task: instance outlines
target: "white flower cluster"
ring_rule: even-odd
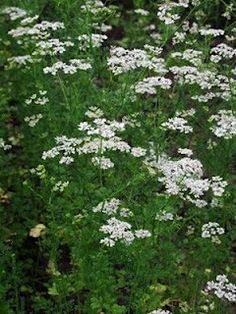
[[[220,43],[222,44],[219,44],[215,47],[212,48],[210,52],[211,54],[211,58],[210,56],[211,61],[215,62],[217,63],[223,59],[231,59],[235,57],[236,55],[236,49],[233,48],[224,43]]]
[[[18,56],[7,59],[11,64],[26,65],[30,63],[38,62],[42,60],[42,56],[49,55],[53,56],[65,52],[66,48],[75,45],[69,40],[63,42],[56,38],[50,38],[52,32],[60,29],[64,29],[64,24],[60,22],[52,22],[44,20],[38,23],[36,21],[38,20],[38,16],[28,16],[25,14],[24,19],[20,21],[20,25],[13,29],[9,30],[8,34],[18,41],[17,43],[27,49],[32,46],[35,50],[30,54],[32,55]]]
[[[110,168],[113,168],[114,167],[114,163],[109,159],[111,158],[107,158],[103,156],[99,157],[92,157],[92,159],[91,160],[94,165],[99,167],[101,169],[106,170]]]
[[[104,41],[108,38],[106,35],[102,34],[97,34],[91,33],[93,34],[83,34],[81,35],[77,38],[80,44],[79,49],[81,50],[85,50],[91,47],[96,48],[100,47]]]
[[[198,160],[187,157],[182,158],[176,161],[163,157],[159,161],[159,170],[165,175],[158,180],[163,183],[164,183],[167,193],[173,195],[179,195],[182,199],[187,200],[194,204],[198,207],[203,207],[207,205],[206,201],[201,199],[207,191],[212,190],[214,197],[220,197],[224,192],[224,187],[228,184],[219,177],[214,177],[211,179],[203,179],[203,167],[200,161]]]
[[[154,310],[148,313],[149,314],[172,314],[169,310],[165,310],[159,309],[158,310]]]
[[[39,90],[38,93],[35,93],[27,99],[25,101],[26,104],[29,105],[35,104],[38,105],[44,105],[48,103],[49,101],[48,97],[46,97],[47,93],[47,91],[45,90]]]
[[[206,292],[210,292],[212,291],[218,298],[227,300],[231,302],[236,302],[236,285],[230,283],[226,275],[217,275],[216,280],[217,281],[211,281],[207,282]]]
[[[162,123],[161,126],[164,130],[168,130],[166,129],[178,131],[181,133],[183,133],[187,134],[193,132],[193,130],[192,126],[189,125],[187,119],[186,121],[185,117],[192,116],[195,114],[195,110],[193,108],[192,110],[180,112],[177,112],[175,117],[171,118],[170,118],[165,122]]]
[[[50,39],[38,41],[36,44],[36,49],[33,54],[36,55],[44,56],[47,55],[53,56],[59,54],[61,54],[65,52],[67,47],[73,47],[74,45],[74,43],[68,40],[66,41],[61,41],[57,38],[53,38],[55,39]]]
[[[221,110],[216,114],[211,116],[209,119],[210,122],[215,122],[215,125],[210,128],[214,134],[218,137],[222,137],[226,139],[231,139],[235,134],[236,136],[236,117],[231,110]]]
[[[137,117],[139,116],[139,113],[137,112],[133,114],[131,114],[128,116],[123,116],[122,118],[122,122],[126,124],[125,125],[132,127],[140,127],[141,125],[139,121],[137,121]]]
[[[127,208],[120,207],[121,203],[121,202],[119,199],[113,198],[100,203],[95,207],[91,210],[95,213],[100,212],[110,216],[118,214],[122,217],[128,217],[133,216],[133,214],[131,210]]]
[[[88,12],[91,13],[96,16],[100,16],[103,13],[110,13],[111,11],[109,7],[105,6],[103,2],[99,0],[86,0],[85,4],[81,6],[81,10],[84,12]]]
[[[131,50],[125,49],[121,47],[112,47],[110,51],[110,57],[107,62],[109,67],[112,72],[116,75],[140,68],[145,68],[150,69],[157,73],[165,75],[168,72],[165,66],[164,59],[156,57],[157,52],[159,54],[160,50],[158,49],[156,54],[155,50],[150,50],[150,46],[146,46],[147,51],[140,49],[135,49]]]
[[[69,138],[65,136],[61,136],[55,138],[57,146],[52,148],[51,150],[43,152],[42,159],[54,158],[60,154],[62,151],[63,156],[60,160],[61,165],[63,163],[68,164],[73,162],[74,160],[75,159],[70,156],[73,155],[76,153],[76,148],[80,143],[81,145],[82,140],[80,139],[73,138]]]
[[[32,127],[36,126],[36,125],[43,117],[43,116],[40,112],[40,114],[33,115],[25,117],[24,119],[25,123],[26,121],[30,127]]]
[[[2,150],[7,150],[11,149],[12,146],[8,144],[6,144],[4,140],[2,139],[4,138],[0,138],[0,148],[4,149]]]
[[[228,20],[230,20],[234,9],[234,4],[232,3],[226,6],[226,10],[225,11],[222,15],[224,17]]]
[[[131,244],[136,238],[143,239],[151,236],[151,233],[147,230],[142,229],[136,230],[132,230],[132,226],[131,224],[116,218],[115,215],[119,215],[121,217],[130,217],[134,215],[130,209],[121,207],[121,200],[113,198],[112,199],[100,203],[92,209],[94,213],[100,212],[105,214],[109,216],[113,216],[106,221],[106,224],[102,225],[99,230],[108,235],[99,242],[105,245],[111,247],[115,245],[117,241],[121,241],[127,245]]]
[[[27,17],[20,21],[20,24],[23,26],[27,26],[25,25],[31,24],[37,20],[38,20],[39,16],[40,15],[37,15],[33,16]]]
[[[178,160],[172,160],[165,155],[160,156],[158,160],[153,150],[151,150],[151,154],[146,158],[144,163],[147,167],[150,172],[152,173],[156,170],[162,173],[163,176],[159,178],[159,182],[163,183],[166,189],[166,193],[172,195],[177,195],[181,198],[190,202],[200,208],[204,207],[208,204],[203,198],[206,193],[211,190],[213,195],[213,199],[217,199],[223,195],[227,182],[218,176],[212,177],[211,179],[203,178],[204,175],[203,170],[203,166],[200,161],[196,159],[192,159],[188,157],[184,157]]]
[[[218,236],[224,234],[225,231],[224,228],[220,227],[220,225],[218,223],[214,222],[208,222],[208,223],[203,225],[202,228],[202,235],[201,233],[202,238],[210,238],[213,243],[215,243],[220,244],[221,242]]]
[[[33,63],[42,61],[42,56],[48,55],[52,56],[64,53],[68,47],[74,46],[74,43],[69,40],[63,41],[57,38],[50,38],[52,32],[60,29],[64,29],[64,24],[60,22],[52,22],[43,20],[39,23],[34,23],[38,18],[38,16],[27,16],[25,13],[24,18],[19,24],[21,25],[11,30],[7,33],[17,40],[17,43],[28,49],[33,43],[34,51],[29,55],[12,57],[8,59],[10,66],[16,65],[23,66]],[[91,65],[83,60],[72,59],[68,65],[60,61],[55,64],[51,67],[45,67],[44,70],[45,73],[51,73],[55,75],[59,69],[62,69],[64,73],[75,73],[79,69],[86,70],[92,67]]]
[[[1,11],[1,13],[9,16],[9,19],[13,21],[17,19],[25,17],[27,14],[28,13],[24,10],[20,8],[16,7],[7,7]]]
[[[191,149],[183,148],[179,148],[178,151],[179,154],[186,155],[188,157],[192,156],[193,154],[192,150]]]
[[[39,176],[40,179],[45,179],[46,177],[46,171],[44,165],[39,165],[35,168],[31,168],[30,171],[31,174],[37,174],[35,175]]]
[[[17,56],[11,57],[7,59],[11,66],[12,65],[19,65],[17,66],[27,65],[29,63],[33,63],[34,61],[30,55],[25,55],[23,56]]]
[[[139,8],[140,9],[136,9],[133,11],[137,14],[139,14],[143,16],[147,16],[151,13],[149,11]]]
[[[224,30],[220,29],[206,28],[201,28],[203,29],[199,29],[199,33],[203,36],[214,36],[212,37],[223,36],[224,34]]]
[[[223,195],[226,185],[227,187],[227,182],[223,180],[220,176],[214,176],[213,178],[212,176],[211,183],[211,188],[213,192],[214,196],[219,197],[221,197]]]
[[[148,54],[156,56],[160,55],[163,51],[163,48],[162,47],[154,46],[147,44],[146,45],[145,43],[144,48],[148,53]]]
[[[156,43],[160,44],[161,42],[162,37],[160,33],[156,32],[152,32],[150,35],[150,36]],[[150,30],[153,30],[153,27],[152,24]]]
[[[87,60],[79,59],[70,59],[68,64],[65,63],[61,61],[59,61],[55,63],[51,66],[48,66],[43,69],[43,72],[46,74],[51,74],[55,76],[60,69],[64,74],[73,74],[77,72],[79,70],[87,70],[92,68],[91,64],[86,61]]]
[[[65,188],[69,185],[69,181],[63,181],[65,182],[59,181],[54,185],[55,186],[51,189],[53,190],[51,191],[58,192],[56,191],[63,192]]]
[[[229,92],[210,92],[208,93],[199,95],[195,95],[191,97],[193,100],[197,100],[199,102],[207,103],[208,101],[213,99],[216,98],[221,98],[225,100],[226,101],[230,100],[231,95],[230,94]]]
[[[57,137],[56,140],[57,146],[48,151],[44,152],[42,157],[43,159],[54,158],[62,152],[63,156],[59,162],[68,164],[74,161],[73,155],[76,153],[79,155],[88,154],[95,154],[95,156],[92,160],[93,164],[102,168],[103,169],[107,169],[113,167],[114,165],[109,158],[105,158],[104,154],[108,151],[118,151],[128,153],[135,157],[141,157],[146,154],[146,150],[140,147],[132,147],[126,142],[121,139],[116,133],[125,131],[125,127],[128,122],[109,121],[103,118],[103,113],[98,107],[92,107],[85,114],[94,121],[90,122],[80,122],[78,130],[85,134],[78,138],[68,138],[65,136]]]
[[[117,241],[119,240],[123,242],[127,245],[131,244],[134,240],[135,238],[133,233],[131,230],[132,226],[128,223],[117,219],[115,217],[111,217],[113,218],[108,219],[106,224],[100,227],[100,231],[106,234],[108,234],[108,236],[101,240],[100,243],[110,247],[114,246]]]
[[[197,34],[199,30],[198,24],[194,22],[192,23],[191,23],[187,20],[185,20],[184,22],[183,20],[182,29],[185,32],[189,32],[191,34]]]
[[[159,76],[154,76],[156,77],[150,77],[146,78],[142,81],[138,82],[134,87],[136,93],[143,94],[147,93],[150,94],[156,94],[156,87],[159,87],[163,89],[169,89],[171,86],[172,82],[170,79]]]
[[[175,76],[176,81],[181,85],[187,84],[192,85],[197,84],[202,90],[206,90],[209,92],[205,95],[201,95],[193,96],[192,99],[196,99],[202,101],[206,101],[215,97],[219,97],[225,100],[229,100],[231,96],[232,90],[232,86],[236,81],[232,78],[228,78],[227,76],[219,74],[214,70],[204,69],[198,69],[197,67],[189,66],[174,66],[169,69]],[[214,89],[214,92],[209,90]]]
[[[112,247],[116,244],[117,241],[121,241],[123,243],[127,245],[129,245],[137,238],[143,239],[151,236],[151,233],[147,230],[143,230],[143,229],[132,231],[132,225],[124,221],[119,220],[114,217],[108,219],[106,224],[102,226],[101,226],[99,230],[104,233],[108,235],[99,242],[107,246]]]
[[[163,210],[164,211],[159,212],[156,216],[155,219],[161,221],[170,221],[174,220],[174,216],[173,213],[167,212]]]
[[[180,15],[177,14],[172,12],[174,9],[179,8],[181,7],[186,8],[189,6],[189,0],[180,0],[177,2],[173,2],[171,1],[165,2],[159,6],[157,14],[158,18],[162,21],[167,25],[170,25],[176,23],[174,22],[180,19]]]
[[[186,84],[190,84],[190,85],[194,84],[198,84],[202,89],[209,89],[213,87],[215,85],[220,83],[218,81],[216,82],[216,73],[209,70],[207,70],[199,71],[196,67],[190,66],[174,66],[170,68],[170,71],[174,74],[176,79],[181,85]]]
[[[176,31],[172,39],[172,41],[173,45],[177,45],[176,44],[184,42],[184,41],[186,37],[186,33],[184,32],[180,32]]]
[[[100,23],[94,23],[91,25],[95,28],[94,29],[99,31],[103,33],[107,33],[106,32],[111,30],[112,28],[112,26],[110,25],[108,25],[104,23],[98,24]]]
[[[65,25],[61,22],[55,22],[43,21],[41,22],[36,24],[32,26],[20,26],[16,28],[9,31],[8,33],[14,38],[27,37],[31,37],[35,39],[40,39],[40,38],[44,39],[49,37],[50,35],[49,31],[55,31],[59,29],[63,29]]]
[[[186,235],[189,236],[193,234],[194,234],[195,228],[194,226],[191,225],[187,226],[187,228]]]
[[[183,60],[185,60],[191,63],[196,66],[200,65],[202,63],[202,59],[203,52],[198,50],[191,49],[187,49],[182,52],[175,52],[171,53],[171,57],[174,58],[179,58]]]

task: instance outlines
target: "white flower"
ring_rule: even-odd
[[[217,75],[217,72],[214,70],[204,69],[199,70],[197,67],[193,66],[172,66],[174,67],[170,67],[170,71],[175,75],[175,78],[180,85],[188,84],[191,85],[197,84],[201,89],[205,90],[209,90],[214,87],[219,89],[223,91],[223,90],[227,90],[230,89],[229,84],[229,79],[225,76],[221,75]]]
[[[165,310],[157,309],[159,310],[155,310],[148,313],[149,314],[172,314],[170,311],[166,310]]]
[[[189,125],[188,126],[188,121],[184,118],[194,116],[195,112],[195,110],[193,109],[189,109],[191,110],[188,110],[180,112],[176,111],[176,116],[172,118],[169,118],[168,121],[165,122],[161,124],[161,127],[165,130],[169,129],[172,130],[176,130],[180,132],[180,133],[184,133],[187,134],[193,132],[193,128]]]
[[[39,16],[37,15],[31,17],[27,17],[20,21],[20,24],[23,26],[30,24],[31,24],[39,18]]]
[[[54,186],[52,189],[52,191],[57,192],[55,191],[63,192],[65,188],[69,185],[69,181],[61,182],[63,181],[58,181]]]
[[[30,55],[26,55],[22,56],[17,56],[8,58],[8,61],[9,63],[19,65],[19,66],[26,65],[29,63],[33,63],[34,61]]]
[[[166,189],[166,193],[173,195],[177,195],[181,198],[190,202],[200,208],[205,207],[208,203],[202,198],[206,193],[207,191],[212,190],[213,194],[213,198],[222,196],[224,192],[224,189],[227,184],[221,177],[217,176],[211,179],[203,178],[204,173],[203,170],[203,166],[199,160],[186,157],[182,158],[178,160],[172,160],[165,155],[161,155],[158,159],[153,150],[151,150],[150,155],[146,157],[144,164],[155,174],[161,171],[162,175],[159,178],[159,182],[163,183]]]
[[[188,157],[192,156],[193,154],[192,150],[185,148],[179,148],[178,151],[179,154],[186,155]]]
[[[103,111],[99,108],[95,106],[91,106],[88,111],[86,111],[85,115],[92,119],[100,118],[104,115]],[[84,123],[86,123],[85,121]]]
[[[121,203],[121,201],[117,199],[113,198],[108,201],[105,201],[100,203],[95,207],[92,209],[94,213],[95,212],[102,212],[108,215],[112,215],[116,214]]]
[[[224,35],[224,30],[220,29],[211,29],[213,28],[205,29],[203,28],[199,30],[199,33],[203,36],[211,36],[215,37]]]
[[[214,134],[218,137],[222,137],[226,139],[231,139],[236,133],[236,118],[232,111],[230,110],[221,110],[216,114],[211,116],[209,120],[211,122],[216,122],[215,125],[210,128]]]
[[[151,236],[151,233],[147,230],[139,229],[141,230],[137,230],[134,232],[135,236],[136,237],[141,239],[146,238]]]
[[[64,63],[60,61],[57,62],[50,67],[45,67],[42,71],[46,74],[51,74],[55,76],[59,70],[61,70],[65,73],[63,74],[73,74],[77,72],[77,70],[87,70],[92,68],[91,64],[82,59],[71,59],[70,61],[69,59],[69,64]]]
[[[184,41],[186,37],[186,33],[184,32],[177,32],[176,30],[174,37],[173,36],[172,41],[173,45],[175,45],[179,43],[184,42]]]
[[[228,20],[230,20],[234,9],[234,4],[232,3],[226,6],[226,11],[221,15],[224,17]]]
[[[133,11],[137,14],[139,14],[143,16],[148,16],[149,15],[149,11],[139,8],[140,9],[136,9]]]
[[[68,165],[72,163],[74,160],[74,158],[68,156],[64,156],[60,159],[59,163],[61,164],[65,164]]]
[[[188,7],[188,2],[186,1],[185,3],[180,1],[178,3],[170,1],[166,2],[165,2],[159,6],[157,14],[158,18],[162,21],[167,25],[170,25],[176,23],[174,22],[180,19],[180,17],[179,15],[172,12],[173,9],[179,7]]]
[[[10,20],[14,21],[14,20],[25,17],[27,14],[28,13],[24,10],[20,8],[16,7],[7,7],[0,12],[3,14],[5,14],[9,16]]]
[[[111,11],[112,10],[108,8],[110,7],[105,6],[103,2],[99,0],[86,0],[85,5],[84,3],[81,7],[82,12],[87,12],[91,13],[96,16],[100,16],[103,13],[110,13]]]
[[[236,302],[236,285],[230,283],[226,275],[217,275],[216,280],[217,281],[211,281],[207,282],[206,292],[210,292],[212,291],[218,298],[227,300],[231,302]]]
[[[109,235],[100,241],[100,243],[102,243],[108,246],[114,246],[115,244],[114,242],[120,241],[127,245],[129,245],[136,239],[134,238],[143,239],[151,236],[151,233],[147,230],[143,230],[143,229],[132,231],[132,227],[129,223],[119,220],[114,217],[108,219],[105,225],[101,226],[99,230],[104,233]]]
[[[53,39],[50,39],[38,41],[36,44],[36,49],[34,52],[34,56],[35,54],[37,55],[38,54],[42,56],[48,55],[53,56],[59,54],[61,54],[65,52],[67,47],[71,47],[74,46],[74,43],[70,41],[65,41],[63,42],[61,41],[57,38]]]
[[[120,209],[119,213],[121,217],[129,217],[133,216],[133,215],[132,211],[128,208],[120,208]]]
[[[140,147],[134,147],[132,148],[131,149],[131,153],[134,157],[138,157],[145,156],[146,152],[146,150]]]
[[[60,22],[56,22],[42,21],[42,22],[34,24],[33,26],[31,25],[18,26],[18,27],[9,31],[8,34],[17,39],[21,39],[21,41],[16,41],[19,43],[25,42],[29,43],[29,40],[45,39],[51,36],[50,32],[53,31],[64,28],[64,24]]]
[[[7,150],[11,149],[12,145],[5,144],[5,142],[1,137],[0,139],[0,148],[4,149],[2,150]]]
[[[128,153],[135,157],[140,157],[145,155],[146,150],[140,147],[132,147],[118,136],[117,133],[125,131],[126,124],[130,125],[130,121],[127,118],[120,122],[113,120],[106,120],[103,116],[103,112],[98,108],[92,107],[86,112],[86,116],[93,120],[89,122],[81,122],[78,127],[81,134],[79,138],[69,138],[65,136],[58,137],[56,138],[57,146],[50,150],[43,153],[42,159],[53,158],[62,153],[67,159],[62,158],[60,163],[71,162],[73,160],[67,158],[76,154],[81,155],[85,154],[96,155],[91,157],[92,163],[102,169],[108,169],[114,167],[114,163],[109,158],[105,156],[105,153],[109,151],[118,151]]]
[[[212,176],[211,183],[211,188],[213,192],[214,196],[221,197],[223,194],[225,190],[226,185],[227,187],[227,182],[223,180],[220,176],[214,176],[213,178]]]
[[[125,221],[116,218],[115,216],[126,217],[131,217],[134,215],[130,209],[121,207],[121,201],[115,198],[111,198],[113,199],[103,201],[91,210],[96,213],[100,212],[112,217],[107,220],[105,224],[101,226],[99,230],[107,235],[106,237],[100,240],[100,244],[101,243],[107,246],[111,247],[115,245],[117,241],[120,241],[127,245],[131,244],[135,239],[142,239],[150,237],[151,233],[147,230],[142,229],[134,230],[133,229],[131,224]]]
[[[220,225],[218,223],[214,222],[208,222],[208,223],[203,225],[202,228],[202,235],[201,233],[202,238],[210,238],[213,243],[217,243],[220,244],[220,241],[218,236],[224,234],[224,228],[220,227]]]
[[[25,122],[27,122],[30,127],[34,127],[43,117],[43,115],[41,114],[35,114],[37,115],[28,116],[24,118]]]
[[[101,23],[100,25],[97,23],[93,23],[93,27],[97,30],[98,30],[103,33],[107,33],[106,32],[111,30],[112,28],[112,26],[110,25],[104,24],[106,23]]]
[[[105,245],[106,246],[111,247],[115,246],[115,244],[116,242],[110,238],[108,237],[106,237],[102,239],[101,238],[100,243]]]
[[[63,29],[64,28],[64,24],[60,22],[58,22],[42,21],[32,26],[25,25],[27,26],[20,26],[15,29],[13,29],[8,32],[13,38],[17,38],[26,37],[37,39],[40,38],[44,38],[44,39],[50,36],[49,30],[50,31],[55,31],[59,29]]]
[[[164,211],[162,211],[157,214],[155,219],[161,221],[170,221],[174,220],[174,215],[171,213],[167,212],[163,210]]]
[[[216,62],[216,63],[223,59],[231,59],[235,57],[236,55],[236,49],[233,48],[224,43],[220,43],[222,44],[219,44],[215,47],[211,48],[211,52],[210,50],[211,56],[211,61]]]
[[[140,68],[146,68],[151,69],[157,73],[164,74],[168,72],[166,69],[163,58],[157,58],[154,52],[154,56],[152,50],[151,52],[149,46],[146,46],[148,51],[140,49],[135,49],[131,50],[125,49],[121,47],[112,47],[110,51],[110,57],[107,62],[109,67],[112,72],[116,75]]]
[[[166,122],[162,123],[161,125],[164,130],[170,129],[171,130],[176,130],[180,132],[180,133],[184,133],[187,134],[193,132],[193,128],[192,127],[188,125],[188,121],[185,119],[181,117],[173,117],[175,118],[171,118]]]
[[[83,34],[78,37],[78,40],[80,44],[79,49],[81,50],[85,50],[90,47],[97,48],[101,46],[104,41],[108,38],[106,35],[100,34]]]
[[[48,93],[47,92],[46,90],[39,90],[38,93],[36,93],[32,95],[27,99],[25,101],[26,104],[29,105],[33,104],[40,105],[44,105],[49,102],[49,101],[48,97],[44,96]]]
[[[37,238],[43,235],[46,228],[46,226],[42,224],[38,224],[33,228],[31,229],[29,235],[32,237]]]
[[[198,50],[191,49],[187,49],[182,52],[175,52],[171,53],[171,56],[174,58],[180,58],[189,62],[196,66],[201,64],[202,62],[201,57],[203,56],[203,52]]]
[[[135,237],[132,231],[131,230],[132,225],[126,222],[116,219],[115,217],[111,217],[113,218],[108,219],[106,224],[102,226],[101,226],[99,230],[104,233],[109,235],[109,237],[108,238],[114,241],[122,240],[127,245],[132,243],[135,238]],[[105,240],[101,240],[101,243],[105,242],[103,241]]]
[[[92,163],[96,166],[98,166],[102,169],[105,170],[111,168],[115,167],[114,166],[114,164],[109,158],[101,157],[94,157],[91,159]]]
[[[163,77],[157,76],[153,77],[150,77],[146,78],[142,81],[139,82],[134,86],[136,94],[137,93],[143,94],[145,93],[152,94],[156,94],[156,87],[159,87],[163,89],[168,89],[171,87],[172,81]]]

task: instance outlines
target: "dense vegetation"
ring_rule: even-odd
[[[218,314],[235,313],[236,290],[235,281],[235,174],[234,170],[236,122],[235,110],[236,88],[236,21],[236,7],[234,1],[212,0],[145,1],[141,0],[106,1],[92,0],[2,0],[0,10],[0,69],[1,73],[0,124],[0,211],[1,215],[0,270],[0,313],[14,313],[149,314]]]

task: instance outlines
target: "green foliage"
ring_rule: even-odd
[[[228,301],[218,299],[215,295],[203,293],[207,282],[215,279],[217,274],[227,274],[232,280],[235,276],[234,258],[236,233],[235,228],[234,197],[235,193],[233,167],[235,144],[233,139],[216,138],[210,130],[209,117],[222,109],[233,110],[235,105],[234,82],[232,82],[232,97],[227,101],[223,99],[214,99],[206,103],[195,102],[191,97],[202,92],[199,85],[182,85],[175,83],[169,90],[157,89],[156,95],[142,94],[133,99],[132,86],[147,77],[157,75],[153,70],[142,68],[115,76],[107,66],[110,46],[121,46],[127,49],[142,49],[146,43],[163,49],[162,55],[168,68],[187,65],[185,61],[171,56],[171,52],[184,51],[189,48],[203,52],[201,69],[216,70],[229,78],[235,66],[233,60],[215,64],[209,60],[209,50],[216,45],[217,39],[207,36],[202,39],[198,34],[189,32],[183,41],[174,45],[173,38],[185,22],[198,23],[200,28],[209,24],[214,28],[222,28],[235,38],[234,6],[231,21],[221,16],[228,7],[224,1],[200,1],[199,5],[176,9],[181,18],[173,25],[167,25],[157,19],[156,13],[161,1],[130,1],[131,10],[125,10],[120,1],[107,1],[106,9],[96,14],[80,8],[86,1],[42,0],[26,1],[4,1],[1,9],[10,6],[18,6],[33,15],[38,14],[40,20],[59,21],[64,23],[65,28],[57,30],[52,38],[69,39],[76,43],[62,55],[43,56],[39,62],[34,62],[25,67],[9,67],[9,58],[14,56],[33,55],[34,43],[19,43],[7,33],[19,25],[19,20],[11,21],[6,15],[0,14],[1,34],[0,51],[0,137],[13,146],[8,150],[0,149],[1,182],[0,187],[1,242],[0,247],[0,313],[7,314],[45,313],[118,314],[146,314],[157,309],[169,310],[174,314],[233,313],[234,309]],[[229,183],[221,200],[221,206],[200,208],[176,195],[165,194],[165,185],[160,182],[161,172],[153,173],[143,160],[118,151],[109,151],[108,156],[116,166],[107,170],[100,169],[91,163],[91,154],[76,156],[74,163],[63,165],[58,163],[59,158],[42,160],[42,153],[53,147],[57,136],[79,137],[78,125],[87,120],[86,113],[93,105],[103,110],[106,119],[121,122],[122,117],[132,117],[135,113],[138,127],[128,127],[120,137],[132,147],[142,147],[149,150],[151,141],[156,154],[160,156],[165,153],[174,158],[179,147],[188,147],[194,151],[194,156],[202,162],[204,169],[204,178],[220,176]],[[119,241],[111,248],[100,243],[104,235],[99,228],[106,223],[105,215],[91,210],[100,203],[113,198],[121,199],[123,207],[132,209],[133,215],[129,220],[134,230],[144,229],[151,231],[151,237],[136,240],[129,246]],[[177,134],[160,126],[178,111],[188,110],[193,107],[198,111],[192,120],[194,132],[190,134]],[[79,71],[69,76],[59,71],[55,76],[44,74],[42,69],[60,60],[66,61],[83,58],[91,62],[92,70]],[[93,47],[92,43],[83,51],[77,39],[78,35],[96,33],[95,24],[111,24],[113,29],[106,32],[108,38],[100,48]],[[218,222],[226,230],[219,244],[201,237],[202,225],[210,221]],[[48,104],[41,106],[25,104],[25,100],[40,90],[47,90]],[[44,116],[32,129],[25,121],[25,117],[40,114]],[[155,217],[163,211],[173,214],[175,219],[168,221],[160,221]],[[70,183],[63,191],[54,189],[58,181]],[[149,10],[148,16],[136,14],[133,9]],[[155,32],[146,30],[150,23],[157,27]],[[210,193],[205,196],[210,203]]]

